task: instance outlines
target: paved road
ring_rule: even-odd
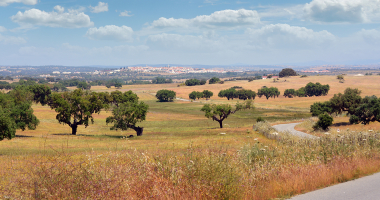
[[[304,194],[296,196],[289,200],[380,200],[380,173],[378,173],[373,175],[347,182],[325,188]]]
[[[297,131],[293,128],[297,125],[301,123],[292,123],[290,124],[281,124],[273,126],[273,128],[274,128],[278,131],[287,131],[292,134],[296,136],[307,138],[312,138],[310,139],[318,138],[315,136],[313,136],[309,134],[303,132]]]

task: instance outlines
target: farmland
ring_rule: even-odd
[[[371,144],[363,143],[360,147],[353,146],[338,152],[333,147],[327,157],[321,156],[324,150],[320,145],[331,143],[328,138],[305,147],[305,142],[292,138],[283,142],[268,139],[252,128],[259,116],[273,124],[301,121],[310,117],[309,106],[315,102],[328,100],[335,94],[344,91],[347,87],[358,88],[362,91],[362,96],[375,95],[380,97],[380,79],[376,76],[357,77],[353,76],[345,76],[345,83],[339,83],[335,76],[312,76],[303,78],[297,77],[284,78],[274,81],[273,79],[249,81],[227,81],[223,84],[206,85],[187,87],[174,84],[124,86],[120,91],[132,90],[143,101],[150,106],[146,121],[137,124],[145,129],[142,137],[125,138],[129,135],[135,134],[133,130],[123,131],[111,131],[105,120],[112,112],[106,110],[94,115],[95,123],[87,127],[79,126],[78,136],[71,136],[70,126],[59,124],[55,118],[56,113],[47,106],[33,105],[34,113],[41,122],[36,130],[17,131],[15,139],[0,141],[0,176],[5,178],[0,181],[0,192],[11,198],[39,198],[43,199],[80,198],[100,199],[129,197],[133,199],[149,198],[162,199],[187,199],[191,198],[208,199],[266,199],[290,196],[373,173],[378,171],[380,166],[378,139]],[[320,97],[303,97],[287,98],[280,96],[274,99],[258,98],[254,100],[255,109],[240,111],[224,120],[224,129],[218,129],[218,123],[206,118],[200,110],[205,103],[227,103],[233,105],[239,100],[228,100],[217,97],[218,91],[238,86],[255,91],[264,86],[278,88],[282,95],[285,89],[304,87],[309,82],[318,82],[331,85],[328,95]],[[372,123],[368,126],[347,124],[348,118],[344,115],[335,117],[331,137],[337,137],[337,129],[350,129],[356,133],[346,131],[344,134],[355,134],[359,137],[373,137],[360,135],[370,129],[376,134],[380,127],[378,123]],[[175,90],[178,98],[187,99],[163,103],[157,101],[154,95],[160,89]],[[210,100],[187,101],[189,92],[209,90],[215,94]],[[115,91],[104,86],[92,86],[91,91]],[[309,132],[311,127],[299,127]]]

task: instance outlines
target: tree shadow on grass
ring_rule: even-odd
[[[99,138],[104,137],[108,138],[121,139],[127,136],[121,135],[93,135],[81,134],[73,135],[69,133],[59,133],[57,134],[53,134],[51,135],[62,136],[70,136],[85,137],[90,137]]]
[[[338,127],[341,126],[352,125],[348,122],[338,122],[340,123],[336,123],[330,126],[334,127]]]
[[[17,135],[14,137],[19,138],[29,138],[34,136],[32,136],[18,135]]]

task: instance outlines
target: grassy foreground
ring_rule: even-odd
[[[280,91],[289,88],[297,89],[310,81],[315,82],[314,76],[307,79],[292,78],[275,86],[269,79],[250,83],[246,81],[227,82],[223,85],[210,85],[191,87],[176,87],[176,85],[153,85],[131,86],[122,90],[131,89],[139,95],[140,99],[149,104],[150,108],[147,120],[139,125],[145,127],[144,136],[128,139],[124,137],[134,133],[130,131],[111,131],[105,123],[105,118],[110,115],[110,111],[95,115],[95,124],[77,129],[79,136],[70,136],[71,131],[68,126],[60,125],[55,119],[55,112],[46,107],[38,105],[33,106],[36,116],[42,121],[36,131],[17,132],[17,138],[0,142],[0,199],[124,199],[262,199],[283,198],[341,182],[376,172],[380,169],[380,142],[376,127],[377,123],[370,124],[370,128],[364,127],[355,128],[345,123],[344,117],[337,119],[333,132],[339,127],[342,131],[338,134],[322,135],[320,139],[312,141],[304,141],[281,134],[281,140],[266,139],[263,134],[273,134],[267,123],[257,124],[255,130],[251,129],[255,119],[260,116],[272,123],[283,123],[289,121],[300,121],[310,116],[307,107],[316,101],[326,101],[331,97],[260,99],[255,100],[256,110],[241,111],[229,117],[224,123],[226,128],[219,129],[217,122],[206,119],[200,109],[205,102],[192,102],[178,101],[171,103],[159,103],[154,100],[154,93],[159,89],[164,88],[176,90],[178,96],[185,98],[187,94],[194,90],[210,89],[216,95],[218,91],[236,85],[255,90],[263,85],[279,87]],[[349,87],[359,87],[366,96],[367,76],[350,84],[350,79],[359,77],[347,77],[343,87],[334,77],[318,77],[320,82],[331,86],[330,96]],[[207,102],[218,103],[227,103],[227,101],[215,97]],[[97,92],[107,88],[94,87]],[[233,104],[237,101],[228,101]]]

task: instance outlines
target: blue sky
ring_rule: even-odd
[[[168,63],[185,64],[230,65],[238,64],[261,65],[286,64],[311,65],[320,63],[331,64],[380,64],[380,0],[281,0],[237,1],[215,0],[117,0],[102,1],[82,0],[0,0],[0,65],[68,65],[73,66],[96,65],[109,65],[126,66],[136,64],[164,64]]]

